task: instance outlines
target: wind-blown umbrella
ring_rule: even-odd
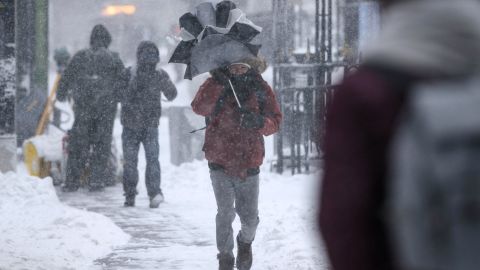
[[[187,64],[187,69],[184,78],[190,79],[202,73],[206,72],[252,57],[256,57],[261,46],[250,43],[254,37],[258,35],[262,30],[262,28],[252,23],[239,8],[238,10],[232,1],[222,1],[216,5],[216,9],[210,2],[203,3],[197,6],[194,13],[185,13],[179,20],[181,31],[180,35],[182,39],[169,60],[170,63],[180,63]]]
[[[199,74],[211,71],[217,68],[227,66],[232,63],[237,62],[248,57],[253,57],[257,55],[259,47],[250,46],[250,47],[234,39],[227,35],[219,34],[212,34],[205,38],[194,47],[191,49],[190,66],[190,75],[193,77]]]

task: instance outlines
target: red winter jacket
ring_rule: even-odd
[[[264,114],[265,120],[264,127],[260,129],[247,129],[240,126],[240,115],[235,99],[231,96],[227,96],[225,103],[217,114],[211,120],[206,130],[204,148],[206,158],[209,162],[218,164],[224,167],[227,174],[244,178],[247,176],[247,169],[259,167],[263,163],[264,153],[264,141],[263,136],[268,136],[278,131],[282,119],[282,115],[274,93],[268,84],[262,79],[265,93]],[[203,116],[211,116],[218,100],[224,90],[224,86],[210,77],[200,88],[191,104],[194,112]],[[260,110],[256,95],[252,94],[242,106],[252,112],[260,113]]]

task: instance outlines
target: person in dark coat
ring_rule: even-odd
[[[208,118],[203,149],[210,168],[210,175],[218,208],[216,218],[216,237],[220,270],[229,270],[233,269],[235,259],[233,253],[234,242],[232,224],[236,212],[239,216],[241,221],[241,230],[237,236],[237,268],[243,270],[249,270],[252,264],[252,254],[251,245],[254,239],[259,220],[258,213],[259,179],[259,166],[263,163],[264,153],[264,141],[263,136],[271,135],[279,130],[282,117],[279,107],[272,89],[263,79],[251,61],[246,60],[231,65],[226,69],[221,69],[214,71],[212,76],[201,86],[191,105],[195,113]],[[239,107],[228,80],[232,83],[242,107]]]
[[[148,195],[150,199],[150,207],[157,208],[164,199],[162,191],[160,187],[161,181],[161,173],[159,159],[159,150],[158,133],[159,121],[161,114],[161,98],[162,92],[170,102],[176,97],[177,91],[174,85],[165,71],[161,69],[157,71],[156,66],[160,60],[158,48],[153,42],[144,41],[138,46],[137,53],[137,63],[136,67],[127,69],[125,76],[127,81],[126,91],[122,95],[121,105],[122,103],[121,122],[123,126],[122,141],[124,156],[124,168],[123,185],[126,199],[124,206],[135,206],[136,187],[138,182],[138,170],[137,170],[139,146],[143,143],[147,163],[145,177]]]
[[[103,25],[96,25],[92,31],[90,39],[90,48],[79,51],[75,54],[65,70],[59,84],[57,95],[58,101],[64,101],[71,97],[74,103],[73,108],[75,120],[72,128],[69,132],[68,149],[68,157],[65,183],[63,187],[63,191],[76,191],[80,185],[80,179],[84,173],[85,166],[88,162],[90,169],[88,183],[90,191],[99,191],[103,190],[106,180],[112,176],[108,169],[107,163],[111,152],[112,133],[118,98],[118,92],[119,84],[124,66],[117,53],[113,52],[108,49],[111,42],[111,35]]]
[[[392,243],[389,236],[384,211],[389,170],[388,165],[390,146],[398,126],[399,118],[405,108],[409,92],[417,83],[450,79],[461,79],[478,69],[480,61],[480,36],[478,16],[478,2],[466,0],[461,4],[456,1],[398,1],[386,9],[385,20],[379,40],[372,47],[366,55],[365,62],[356,73],[350,76],[336,89],[333,104],[328,108],[325,147],[325,165],[320,200],[320,212],[318,221],[333,270],[383,270],[398,269]]]

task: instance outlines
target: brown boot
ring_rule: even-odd
[[[250,270],[252,263],[253,260],[252,249],[251,243],[244,243],[239,240],[239,236],[237,236],[237,256],[236,263],[237,269],[242,270]]]
[[[235,258],[231,255],[227,253],[221,253],[217,255],[217,259],[219,260],[219,270],[233,270],[234,268],[234,262]]]

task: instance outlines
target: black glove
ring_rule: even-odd
[[[252,129],[260,129],[264,127],[265,118],[262,115],[254,113],[244,109],[241,109],[241,126],[245,128]]]

